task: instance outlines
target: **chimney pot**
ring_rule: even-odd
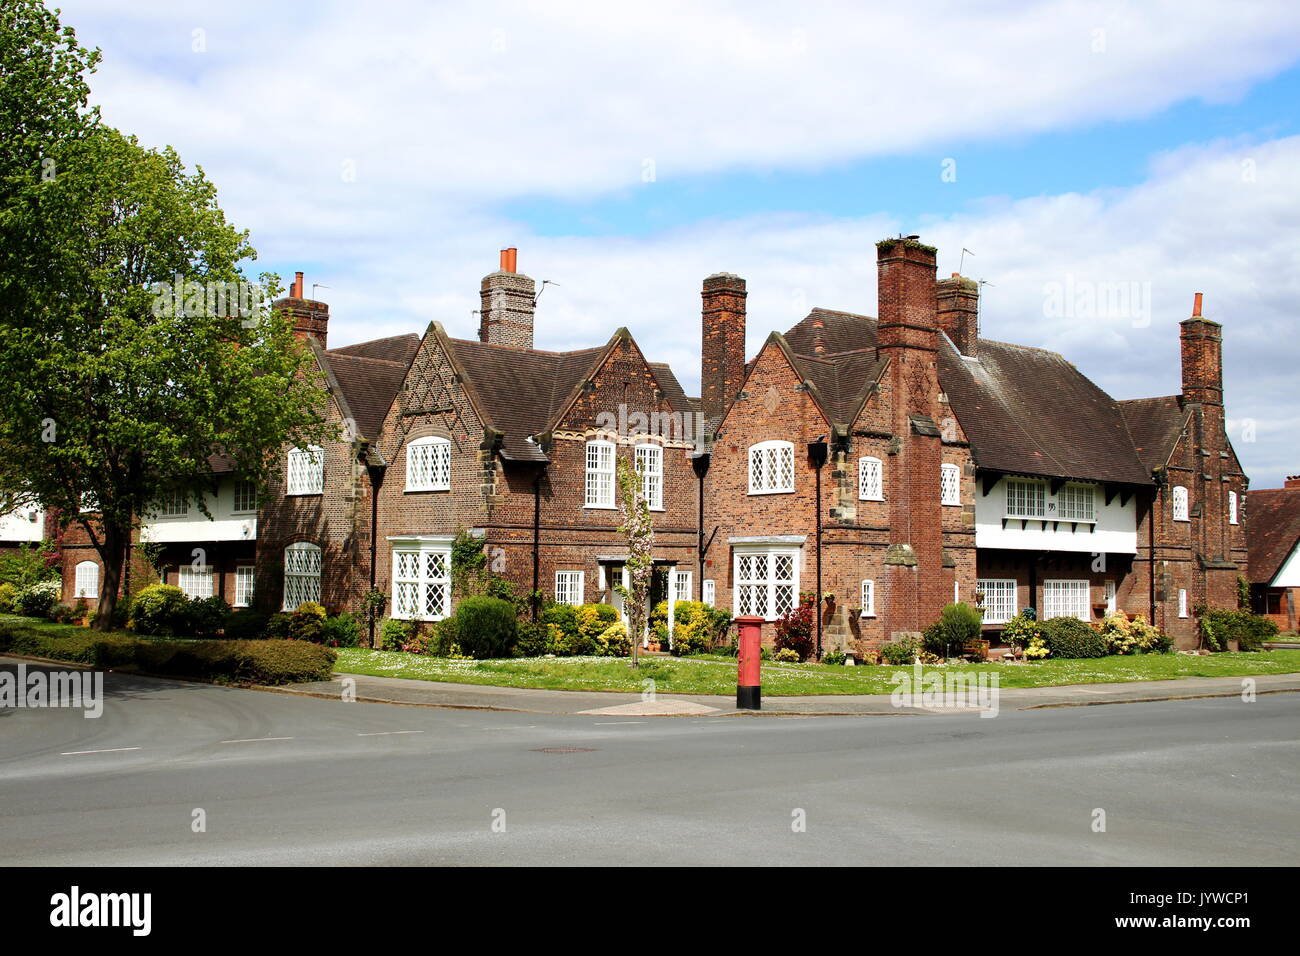
[[[1293,475],[1291,476],[1287,476],[1284,484],[1284,488],[1300,488],[1300,475]]]
[[[291,297],[299,299],[303,298],[304,280],[304,273],[298,270],[295,274],[295,279],[291,291]]]
[[[1193,317],[1202,317],[1202,306],[1203,294],[1199,292],[1194,294],[1194,300]]]

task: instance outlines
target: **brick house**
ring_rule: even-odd
[[[1249,579],[1251,590],[1252,611],[1273,618],[1282,631],[1295,631],[1300,623],[1300,475],[1287,477],[1282,489],[1263,489],[1252,492],[1250,497],[1249,548]]]
[[[772,621],[810,590],[835,596],[824,620],[836,643],[868,652],[897,633],[921,630],[953,599],[982,604],[993,631],[1022,608],[1092,620],[1112,609],[1147,615],[1186,648],[1197,642],[1192,609],[1201,602],[1235,607],[1236,577],[1245,567],[1244,495],[1247,482],[1225,432],[1222,396],[1220,327],[1199,314],[1182,323],[1183,393],[1167,398],[1117,403],[1057,353],[982,339],[978,329],[978,284],[961,276],[935,281],[935,250],[909,238],[878,244],[879,318],[817,308],[785,334],[773,333],[750,363],[729,378],[706,369],[702,390],[735,397],[713,426],[712,455],[706,482],[704,578],[719,604]],[[729,278],[738,307],[728,313],[704,311],[705,353],[720,321],[743,341],[743,280]]]
[[[420,338],[410,335],[326,350],[328,309],[300,298],[301,278],[279,306],[305,318],[299,324],[324,374],[330,420],[339,424],[341,438],[320,448],[286,450],[284,475],[270,482],[258,542],[258,603],[266,610],[294,607],[303,600],[319,600],[333,610],[353,608],[372,584],[388,594],[390,616],[437,621],[450,611],[450,548],[456,533],[466,530],[482,539],[493,569],[526,593],[539,590],[572,601],[621,601],[612,586],[622,580],[626,552],[615,495],[615,456],[626,458],[642,475],[656,523],[654,600],[693,598],[700,523],[700,483],[694,468],[697,404],[686,396],[669,366],[648,361],[627,329],[619,329],[602,345],[567,353],[534,349],[535,281],[517,272],[515,250],[504,250],[499,270],[483,278],[480,339],[453,339],[437,321]]]

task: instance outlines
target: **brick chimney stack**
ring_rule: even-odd
[[[879,310],[876,336],[880,359],[888,363],[886,374],[893,440],[886,465],[885,483],[896,490],[889,496],[889,545],[883,557],[885,583],[882,622],[886,634],[919,631],[937,618],[943,606],[952,599],[951,573],[943,568],[942,511],[938,492],[943,454],[937,361],[938,327],[935,249],[911,237],[884,240],[877,244]]]
[[[273,309],[287,313],[292,321],[294,334],[301,342],[311,337],[316,339],[322,348],[326,348],[329,317],[329,308],[326,303],[304,298],[304,272],[298,271],[287,295],[273,303]]]
[[[1182,395],[1186,402],[1221,406],[1223,402],[1222,371],[1222,333],[1220,324],[1202,317],[1202,293],[1195,293],[1192,317],[1181,322]]]
[[[702,289],[702,337],[701,410],[706,422],[718,419],[739,392],[744,380],[747,288],[745,279],[730,273],[718,273],[705,278]]]
[[[534,340],[535,280],[517,272],[517,248],[501,249],[499,269],[483,278],[481,284],[480,341],[527,350],[532,350]]]
[[[975,357],[979,331],[978,317],[979,285],[977,281],[954,272],[950,278],[936,281],[937,315],[938,325],[952,341],[962,355]]]
[[[1287,476],[1284,482],[1284,488],[1290,489],[1291,488],[1300,488],[1300,475],[1295,475],[1291,476]]]

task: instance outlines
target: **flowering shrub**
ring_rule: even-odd
[[[895,641],[883,644],[880,649],[881,657],[885,664],[900,666],[910,665],[915,662],[919,645],[915,638],[904,637]]]
[[[1034,619],[1023,610],[1004,625],[1002,632],[1002,639],[1010,646],[1018,646],[1026,649],[1030,643],[1035,637],[1041,640],[1043,631],[1041,622]]]
[[[1050,652],[1043,638],[1035,633],[1029,640],[1024,652],[1025,658],[1033,660],[1046,658]]]
[[[787,647],[778,650],[775,655],[774,660],[781,663],[799,663],[801,660],[799,653],[791,647]]]
[[[674,622],[671,651],[676,657],[701,652],[719,643],[725,635],[730,622],[730,616],[726,611],[701,602],[689,601],[677,601],[673,610]],[[650,621],[651,632],[664,648],[668,648],[668,603],[664,601],[655,606],[651,614]]]
[[[811,656],[813,651],[815,618],[816,609],[810,594],[802,593],[800,605],[778,619],[776,623],[776,635],[774,643],[778,652],[777,659],[781,659],[779,651],[791,650],[799,661],[805,660]]]
[[[615,624],[620,624],[617,610],[610,604],[592,603],[579,606],[556,604],[546,607],[539,616],[539,622],[546,630],[546,643],[543,652],[561,656],[622,656],[631,653],[625,625],[621,633],[616,629],[610,633]],[[529,648],[536,651],[535,643],[530,636]]]
[[[1131,622],[1123,613],[1114,613],[1105,618],[1099,628],[1100,635],[1106,640],[1109,653],[1120,655],[1144,653],[1166,653],[1172,648],[1172,641],[1157,628],[1147,623],[1144,617],[1139,615]]]
[[[321,604],[314,602],[304,602],[292,613],[289,623],[287,636],[291,639],[320,643],[324,630],[324,625],[327,615],[326,609]]]

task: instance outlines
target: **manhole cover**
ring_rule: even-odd
[[[543,748],[535,748],[533,752],[538,752],[552,754],[565,754],[589,752],[595,752],[596,748],[576,747],[547,747]]]

